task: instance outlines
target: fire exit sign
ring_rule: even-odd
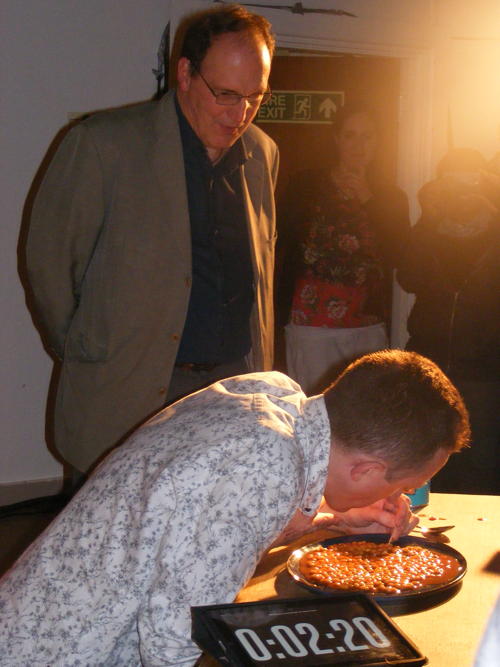
[[[344,91],[292,91],[278,90],[273,92],[271,98],[268,103],[261,106],[255,120],[262,123],[300,123],[329,124],[333,122],[337,109],[344,103]]]

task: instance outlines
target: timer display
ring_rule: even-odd
[[[338,665],[363,665],[367,667],[384,664],[424,665],[426,661],[409,639],[403,634],[373,599],[361,594],[347,594],[333,598],[284,600],[193,608],[193,639],[223,664],[235,666],[247,666],[262,665],[266,667],[293,665],[307,666]]]
[[[296,623],[291,627],[287,625],[273,625],[269,627],[271,637],[263,641],[255,630],[248,628],[239,628],[235,630],[235,635],[250,657],[257,662],[268,662],[273,660],[273,653],[266,647],[278,645],[277,659],[283,659],[287,657],[296,658],[302,658],[312,654],[318,656],[338,652],[343,653],[347,651],[367,651],[370,647],[383,648],[391,646],[391,642],[370,618],[360,616],[352,618],[350,623],[344,619],[332,619],[327,622],[335,632],[326,632],[321,636],[316,626],[311,623],[305,622]],[[321,639],[334,640],[332,647],[320,648]],[[362,634],[365,642],[357,643],[355,639],[356,630]]]

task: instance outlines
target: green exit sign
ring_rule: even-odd
[[[262,123],[302,123],[329,124],[333,122],[337,109],[343,105],[344,99],[344,92],[338,91],[279,91],[273,91],[271,98],[268,103],[261,106],[255,120]]]

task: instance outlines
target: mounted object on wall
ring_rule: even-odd
[[[155,97],[157,99],[161,98],[168,88],[169,74],[170,48],[170,22],[168,22],[163,32],[157,52],[157,69],[153,68],[152,71],[156,79],[157,87]]]
[[[244,6],[258,7],[265,8],[289,11],[296,14],[304,15],[307,13],[313,13],[335,15],[343,15],[345,16],[356,17],[356,15],[346,11],[338,9],[307,8],[300,2],[297,2],[292,5],[273,5],[254,3],[238,3]],[[215,2],[226,4],[223,0],[212,0]]]

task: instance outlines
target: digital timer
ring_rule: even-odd
[[[257,632],[250,628],[239,628],[235,631],[235,635],[248,655],[256,662],[267,662],[273,659],[273,655],[267,647],[278,645],[284,652],[278,652],[274,655],[280,660],[288,656],[294,658],[301,658],[311,655],[319,656],[336,652],[343,653],[347,651],[367,651],[370,647],[383,648],[391,646],[391,642],[369,617],[360,616],[352,618],[350,623],[344,619],[334,619],[327,621],[334,632],[327,632],[322,636],[318,630],[313,624],[306,622],[300,622],[291,627],[287,625],[272,625],[269,629],[272,637],[262,640]],[[331,647],[320,647],[321,639],[335,640],[335,644]],[[356,643],[354,638],[356,630],[360,632],[367,643]]]
[[[223,664],[233,667],[261,665],[268,667],[292,665],[303,667],[319,667],[323,665],[363,665],[367,667],[384,664],[424,665],[426,660],[373,599],[363,594],[340,594],[331,598],[283,600],[277,600],[243,604],[219,605],[192,608],[193,628],[193,638],[200,646]]]

